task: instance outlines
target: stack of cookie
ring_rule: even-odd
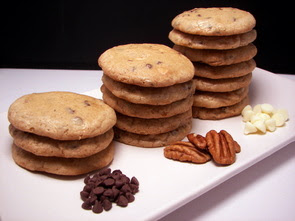
[[[256,39],[256,30],[253,29],[256,23],[255,18],[249,13],[245,11],[233,8],[196,8],[189,11],[184,12],[175,17],[172,21],[173,30],[169,34],[169,39],[175,44],[174,49],[185,55],[194,63],[195,69],[195,75],[194,79],[196,86],[196,91],[194,96],[193,113],[193,117],[204,119],[221,119],[241,114],[242,109],[248,104],[248,87],[250,83],[253,69],[257,66],[253,58],[257,52],[255,45],[251,43]]]
[[[190,60],[181,54],[166,46],[158,44],[128,44],[114,47],[106,51],[99,57],[98,62],[104,73],[102,78],[103,84],[101,88],[103,95],[103,100],[115,110],[117,114],[117,122],[115,126],[115,139],[126,144],[143,147],[154,147],[163,146],[175,141],[183,139],[191,130],[192,118],[192,113],[191,111],[193,100],[192,96],[195,90],[192,79],[194,75],[194,67]]]
[[[112,128],[116,122],[116,116],[114,110],[102,101],[88,96],[67,92],[48,92],[25,95],[16,100],[10,107],[8,113],[8,118],[11,124],[9,128],[10,133],[13,138],[12,152],[12,156],[15,162],[22,167],[32,171],[41,171],[54,174],[63,175],[77,175],[86,173],[106,166],[112,161],[114,154],[114,149],[112,142],[114,133]]]

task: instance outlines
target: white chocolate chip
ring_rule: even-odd
[[[275,113],[272,117],[272,119],[274,119],[276,123],[277,128],[278,127],[283,126],[285,122],[285,118],[283,114],[279,113]]]
[[[253,109],[253,110],[255,114],[257,113],[261,113],[262,112],[261,109],[261,105],[259,104],[257,105],[255,105]]]
[[[285,123],[289,118],[288,112],[284,109],[280,109],[276,110],[272,105],[265,103],[263,104],[259,104],[255,105],[253,109],[250,105],[244,106],[246,107],[242,110],[242,114],[243,120],[245,123],[246,121],[244,129],[244,134],[257,133],[255,132],[259,131],[263,133],[266,133],[266,131],[271,131],[271,132],[275,131],[277,126],[278,127],[283,126]]]
[[[254,112],[251,110],[246,110],[245,112],[244,110],[243,119],[244,122],[250,121],[252,116],[254,116]]]
[[[255,121],[253,124],[257,129],[263,133],[266,133],[266,126],[264,120],[257,120],[259,121]]]
[[[264,113],[268,114],[272,114],[274,110],[273,106],[269,104],[268,104],[264,103],[266,104],[261,104],[261,111]]]
[[[289,118],[288,111],[285,109],[278,109],[278,111],[277,109],[275,113],[279,113],[283,115],[284,116],[284,120],[287,121]]]
[[[243,109],[241,113],[243,116],[245,112],[248,111],[252,111],[252,107],[250,105],[246,105]]]
[[[264,113],[257,113],[256,115],[260,118],[264,120],[267,120],[271,118],[268,114]]]
[[[256,121],[264,121],[264,119],[260,117],[256,114],[252,116],[250,120],[250,121],[253,125]]]
[[[269,119],[265,121],[266,128],[267,130],[272,132],[276,130],[276,121],[272,118]]]
[[[257,132],[257,128],[251,123],[250,122],[246,122],[244,130],[244,134],[248,135],[246,134],[248,134]]]

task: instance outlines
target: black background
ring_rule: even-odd
[[[1,7],[1,52],[0,67],[29,68],[79,69],[99,69],[97,62],[99,55],[109,48],[117,45],[131,43],[161,43],[169,46],[173,45],[167,37],[171,28],[171,22],[174,17],[184,11],[197,7],[229,6],[242,9],[251,12],[257,20],[256,29],[259,37],[254,42],[258,49],[258,54],[255,58],[258,67],[279,73],[295,73],[294,38],[294,10],[291,1],[284,0],[280,1],[226,1],[218,0],[187,1],[183,0],[175,1],[92,1],[88,0],[80,1],[65,1],[9,1]]]

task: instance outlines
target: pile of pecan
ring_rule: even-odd
[[[232,137],[226,130],[222,130],[218,133],[214,130],[210,130],[205,137],[201,135],[193,133],[187,135],[189,142],[185,141],[179,141],[168,146],[164,148],[164,156],[167,158],[180,161],[187,162],[197,163],[198,164],[205,163],[212,158],[214,162],[220,165],[228,165],[233,164],[236,160],[236,153],[239,153],[241,150],[240,146]]]

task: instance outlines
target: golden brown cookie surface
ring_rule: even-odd
[[[40,136],[30,133],[21,131],[17,129],[10,125],[9,127],[9,131],[14,140],[13,142],[19,147],[27,151],[39,156],[49,156],[69,158],[80,158],[87,157],[105,149],[111,142],[114,136],[113,129],[111,129],[103,134],[96,136],[96,137],[79,140],[61,141],[42,136]]]
[[[116,127],[122,130],[138,134],[144,134],[142,135],[151,134],[159,134],[174,130],[185,123],[188,123],[192,118],[192,111],[190,110],[185,112],[174,116],[166,118],[150,119],[146,119],[131,117],[117,113],[117,122]]]
[[[236,90],[242,88],[246,87],[250,84],[252,76],[252,73],[250,73],[246,75],[241,77],[222,79],[212,79],[200,77],[195,77],[194,80],[196,86],[196,90],[214,92],[227,92]]]
[[[84,158],[71,158],[49,157],[37,156],[18,147],[14,143],[12,146],[12,156],[15,162],[20,166],[26,169],[33,171],[37,171],[50,173],[60,175],[65,175],[70,176],[84,174],[104,167],[111,163],[113,159],[114,153],[114,147],[112,142],[108,147],[94,155]]]
[[[194,62],[195,69],[195,75],[199,77],[203,77],[213,79],[218,79],[233,78],[240,77],[252,72],[256,66],[256,62],[253,59],[239,63],[229,65],[217,66],[211,66],[206,64]]]
[[[195,8],[191,10],[183,12],[175,17],[172,21],[172,25],[174,28],[186,33],[209,36],[216,36],[233,35],[247,32],[254,28],[256,23],[255,19],[251,13],[239,9],[228,7],[223,7],[219,8],[213,7],[211,8]]]
[[[116,122],[116,116],[114,110],[103,102],[103,101],[89,96],[68,92],[45,92],[43,93],[36,93],[25,95],[16,100],[10,107],[8,113],[8,119],[13,126],[20,130],[59,140],[76,140],[93,137],[104,133],[113,127]]]
[[[156,105],[136,104],[132,103],[119,98],[114,96],[103,84],[101,90],[103,93],[103,100],[109,105],[116,110],[116,111],[128,116],[142,118],[146,119],[157,118],[164,118],[173,116],[187,111],[191,108],[193,101],[193,96],[191,95],[184,99],[165,105]]]
[[[232,49],[240,47],[245,46],[252,42],[256,39],[257,35],[256,30],[252,30],[248,32],[240,34],[227,36],[205,36],[188,34],[174,29],[169,33],[168,38],[175,44],[195,49],[217,49],[219,50]]]
[[[186,137],[186,136],[191,130],[192,124],[191,120],[190,122],[181,126],[174,130],[165,133],[159,134],[145,135],[137,134],[121,130],[115,127],[114,129],[115,131],[115,139],[120,142],[130,145],[142,147],[156,147],[165,146],[174,142],[177,141],[181,140]]]
[[[166,46],[158,44],[128,44],[114,47],[106,51],[99,57],[98,61],[99,65],[110,78],[123,83],[132,84],[144,87],[164,87],[173,85],[178,83],[182,83],[191,80],[193,76],[193,71],[194,69],[192,64],[188,58],[174,50]]]
[[[240,102],[236,104],[229,106],[217,108],[211,108],[197,107],[193,106],[192,110],[193,112],[193,116],[194,118],[198,118],[206,120],[217,120],[235,116],[239,115],[245,106],[249,104],[249,98],[247,97]]]
[[[205,63],[214,66],[229,65],[238,63],[252,59],[257,53],[257,49],[255,45],[251,43],[245,46],[232,49],[225,50],[203,49],[193,49],[191,48],[178,45],[174,45],[173,48],[188,57],[191,61]]]
[[[127,84],[116,81],[104,74],[102,78],[103,83],[108,90],[112,92],[115,96],[130,102],[139,104],[162,105],[169,104],[179,100],[181,100],[194,93],[194,88],[192,80],[179,84],[171,85],[173,86],[163,87],[152,88],[146,87],[139,87],[141,86]]]
[[[239,102],[243,99],[248,95],[248,87],[244,88],[242,88],[234,91],[226,92],[214,92],[196,91],[195,95],[194,96],[194,101],[193,106],[211,108],[217,108],[225,106],[230,106],[235,104]]]

